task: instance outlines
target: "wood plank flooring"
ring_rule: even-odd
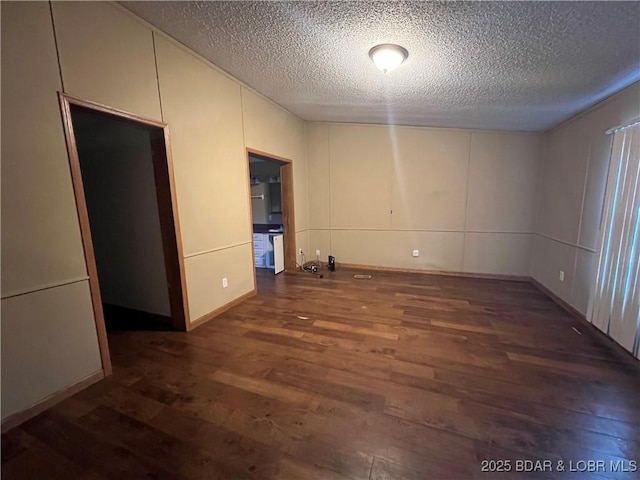
[[[115,374],[2,436],[2,479],[132,479],[136,478],[179,479],[488,479],[549,478],[594,479],[637,479],[640,460],[640,367],[619,357],[595,331],[580,324],[528,283],[415,274],[373,272],[370,280],[353,279],[354,271],[340,270],[321,278],[307,274],[258,275],[260,294],[188,334],[152,331],[114,332],[109,339]],[[547,471],[531,472],[531,467],[546,467]],[[564,462],[565,472],[558,471],[558,462]]]

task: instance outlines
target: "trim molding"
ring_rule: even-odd
[[[285,163],[292,163],[293,160],[280,156],[276,155],[250,147],[246,147],[247,154],[252,154],[258,157],[262,157],[263,160],[272,161],[277,161]]]
[[[153,126],[163,129],[169,125],[167,123],[135,114],[91,100],[86,100],[76,97],[65,92],[59,92],[59,96],[63,97],[68,103],[90,109],[113,115],[135,122]]]
[[[106,115],[147,127],[149,132],[156,197],[159,214],[163,252],[172,322],[176,329],[186,332],[189,317],[188,300],[182,242],[176,195],[169,127],[166,123],[147,118],[99,103],[80,99],[63,92],[58,92],[58,96],[75,200],[76,204],[92,302],[102,362],[105,375],[110,375],[112,371],[96,262],[81,171],[80,160],[76,143],[72,114],[72,106],[82,107],[98,114]]]
[[[637,81],[619,89],[593,104],[583,109],[579,112],[565,119],[543,132],[539,132],[547,136],[551,135],[560,129],[601,108],[612,101],[624,91],[634,86],[637,82]],[[606,131],[601,133],[606,134]]]
[[[1,428],[2,434],[52,407],[73,395],[105,378],[104,372],[100,370],[79,381],[52,394],[25,409],[10,415],[2,419]]]
[[[506,280],[522,282],[527,282],[531,281],[531,277],[527,276],[523,276],[499,274],[489,274],[465,272],[458,272],[434,270],[429,270],[402,268],[393,267],[375,266],[362,265],[358,264],[338,263],[337,267],[360,270],[368,270],[407,273],[415,273],[433,275],[460,277],[500,280]]]
[[[568,246],[592,253],[597,253],[595,248],[587,247],[576,244],[555,238],[549,236],[544,234],[538,233],[531,234],[536,236],[562,244]]]
[[[418,273],[422,274],[498,280],[506,280],[530,283],[579,322],[586,329],[595,332],[594,336],[617,356],[622,361],[636,368],[640,368],[640,360],[633,356],[633,354],[625,349],[613,339],[600,330],[590,322],[586,318],[582,313],[530,276],[523,276],[458,272],[453,272],[430,270],[421,270],[390,267],[370,266],[355,264],[338,263],[338,267],[357,270],[370,270],[382,272]]]
[[[297,263],[297,256],[295,218],[295,204],[294,187],[293,160],[264,152],[250,147],[245,147],[246,154],[247,172],[250,172],[250,156],[252,155],[267,161],[273,161],[281,163],[280,167],[282,198],[282,205],[283,215],[282,224],[284,228],[284,262],[285,270],[295,270]],[[251,207],[249,210],[249,228],[253,234],[253,212]],[[251,188],[249,174],[247,177],[247,186],[248,196],[250,199],[251,193]],[[254,250],[253,241],[251,241],[252,247],[252,262],[254,258]],[[257,287],[254,273],[254,285]]]
[[[251,244],[251,241],[246,241],[228,245],[221,247],[200,251],[193,253],[184,255],[184,259],[191,258],[208,254],[241,246]]]
[[[562,299],[542,284],[533,278],[530,278],[530,283],[573,317],[584,327],[595,333],[594,337],[612,351],[620,360],[633,366],[636,368],[640,368],[640,360],[634,357],[633,354],[625,349],[612,338],[607,335],[586,319],[582,313]]]
[[[9,299],[14,297],[31,294],[50,289],[57,288],[78,283],[90,280],[88,276],[84,276],[50,283],[29,288],[18,290],[11,292],[2,295],[1,300]]]
[[[626,129],[637,125],[640,124],[640,117],[636,117],[636,118],[624,124],[619,125],[611,128],[605,132],[608,135],[612,134],[618,131],[624,130]]]
[[[340,267],[358,270],[366,269],[380,271],[415,273],[450,276],[529,282],[551,300],[558,305],[586,327],[590,327],[590,331],[595,332],[595,337],[606,346],[623,361],[636,368],[640,367],[640,362],[629,352],[586,320],[585,316],[533,278],[522,276],[482,274],[406,269],[387,267],[380,267],[340,263]],[[77,393],[105,378],[103,370],[94,373],[72,385],[64,388],[50,395],[39,402],[9,416],[2,420],[2,434],[14,428]],[[194,321],[189,325],[188,330],[192,330],[257,294],[256,288]]]
[[[543,136],[545,132],[543,131],[517,130],[516,131],[510,130],[480,129],[468,128],[446,127],[435,125],[423,125],[401,124],[366,123],[329,122],[323,121],[307,121],[308,124],[313,125],[327,125],[369,127],[386,127],[405,128],[440,131],[444,130],[453,132],[468,133],[507,134],[539,136]]]
[[[591,324],[586,319],[586,318],[581,312],[547,288],[531,276],[530,283],[547,296],[562,308],[575,318],[586,323]]]
[[[246,300],[247,299],[252,297],[257,294],[257,288],[253,287],[255,288],[226,304],[210,312],[191,322],[188,326],[187,331],[192,331],[192,330],[209,321]]]
[[[462,230],[457,230],[421,229],[417,228],[413,229],[407,228],[396,228],[392,229],[388,228],[351,228],[334,227],[330,228],[307,228],[307,230],[324,231],[333,231],[362,232],[360,231],[387,233],[388,232],[415,232],[438,233],[448,233],[471,234],[502,235],[532,235],[536,233],[532,232],[499,231]]]
[[[93,109],[93,104],[87,104],[72,97],[67,96],[62,92],[58,92],[58,96],[62,119],[62,125],[65,137],[68,161],[71,177],[84,256],[87,272],[93,312],[104,375],[109,376],[112,371],[106,328],[102,308],[102,303],[93,244],[91,237],[87,205],[83,183],[71,112],[71,105],[74,104]],[[103,107],[99,105],[95,105],[96,110],[102,111]]]

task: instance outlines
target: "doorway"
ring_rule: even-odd
[[[94,311],[104,366],[109,363],[106,330],[186,330],[187,308],[183,265],[173,181],[167,125],[61,94],[60,98],[75,195],[77,204]]]
[[[296,269],[295,218],[293,188],[293,166],[292,161],[247,148],[247,155],[249,166],[249,183],[251,202],[251,226],[253,234],[254,267],[264,276],[265,272],[270,270],[274,273],[278,273],[278,261],[277,254],[279,241],[282,243],[282,262],[285,271],[292,271]]]

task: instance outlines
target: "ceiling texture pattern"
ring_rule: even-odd
[[[242,2],[161,2],[121,2],[125,7],[240,80],[302,118],[311,121],[412,125],[543,132],[640,78],[640,2],[368,2]],[[381,43],[398,43],[410,52],[406,62],[388,75],[378,71],[367,55],[370,48]]]

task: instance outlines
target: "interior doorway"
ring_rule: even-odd
[[[247,148],[247,156],[249,164],[249,185],[251,201],[251,226],[253,234],[254,267],[264,276],[267,272],[276,273],[280,272],[278,257],[282,255],[282,266],[284,270],[292,271],[296,269],[295,220],[293,188],[293,166],[291,161]]]
[[[151,329],[156,330],[167,329],[186,331],[187,307],[183,265],[173,181],[167,125],[60,94],[60,98],[75,195],[77,204],[94,311],[104,366],[109,363],[106,329]]]

